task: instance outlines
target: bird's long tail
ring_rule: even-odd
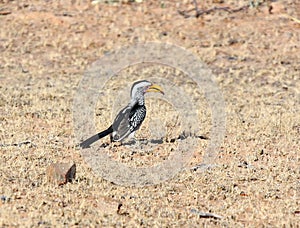
[[[113,129],[111,125],[109,128],[97,134],[92,136],[79,144],[81,148],[88,148],[91,144],[104,137],[113,132]]]

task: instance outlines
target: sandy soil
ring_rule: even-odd
[[[0,227],[52,227],[57,226],[84,227],[117,226],[168,227],[172,226],[193,227],[296,227],[300,225],[300,60],[300,4],[293,0],[263,1],[255,7],[235,11],[214,10],[195,18],[195,11],[188,12],[192,17],[183,17],[177,11],[193,9],[192,1],[153,1],[92,4],[88,1],[17,1],[1,0],[0,5],[0,93],[1,143],[0,152]],[[95,61],[108,52],[124,46],[147,41],[168,42],[182,47],[196,54],[213,72],[226,102],[226,136],[218,154],[217,166],[203,172],[186,169],[170,180],[157,185],[140,188],[119,186],[96,175],[84,159],[76,145],[73,120],[73,99],[85,70]],[[72,160],[77,164],[76,180],[60,187],[47,182],[46,169],[53,162]],[[165,141],[162,154],[144,152],[122,154],[122,149],[107,152],[115,159],[133,165],[147,165],[161,161],[168,156],[171,149]],[[97,127],[100,131],[107,126],[112,119],[109,104],[103,105],[98,101],[96,113]],[[206,10],[216,7],[228,7],[233,10],[250,4],[247,0],[234,1],[220,1],[207,1],[198,8]],[[210,136],[211,121],[208,106],[199,111],[202,126],[200,134]],[[130,70],[120,73],[120,78],[110,81],[114,87],[107,88],[107,97],[117,91],[112,89],[128,82]],[[202,160],[203,152],[209,140],[198,140],[198,146],[190,165],[196,164]],[[141,79],[147,76],[147,71],[161,73],[157,68],[141,67],[134,76]],[[151,120],[150,114],[138,136],[147,138]],[[207,212],[222,216],[222,218],[203,218],[195,212]],[[156,108],[156,103],[149,100],[150,112]],[[171,126],[172,134],[176,134],[177,124]]]

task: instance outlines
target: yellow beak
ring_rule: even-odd
[[[146,91],[147,92],[159,92],[163,94],[164,94],[163,90],[162,89],[159,85],[154,84],[150,86]]]

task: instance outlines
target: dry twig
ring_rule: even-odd
[[[203,212],[202,212],[195,209],[191,209],[190,211],[191,213],[199,215],[200,218],[208,218],[221,219],[224,217],[216,214]]]
[[[214,7],[210,9],[206,10],[200,10],[198,7],[197,1],[195,0],[193,0],[194,5],[195,7],[193,9],[185,11],[179,10],[178,11],[179,14],[184,16],[186,18],[192,17],[194,16],[189,14],[190,12],[195,10],[196,12],[195,17],[197,18],[201,16],[202,15],[206,14],[210,14],[212,12],[220,10],[225,11],[231,13],[238,12],[249,8],[249,5],[244,6],[234,9],[230,9],[230,7]]]

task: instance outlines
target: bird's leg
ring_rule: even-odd
[[[126,145],[130,146],[134,145],[134,147],[138,149],[141,148],[142,148],[142,144],[146,144],[142,142],[145,140],[141,140],[135,137],[135,132],[133,132],[128,136],[128,140],[126,144]]]
[[[129,145],[136,144],[137,143],[137,139],[135,137],[135,132],[132,132],[128,137],[129,141],[128,139],[129,144],[128,142]]]
[[[113,147],[117,147],[122,145],[122,141],[114,141],[113,138],[112,133],[110,136],[110,146]]]
[[[136,138],[134,138],[135,145],[133,146],[138,149],[142,149],[142,144],[140,140]]]

